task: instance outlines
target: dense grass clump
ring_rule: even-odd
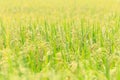
[[[57,0],[19,0],[21,1],[15,0],[1,0],[0,3],[0,80],[120,80],[120,36],[119,38],[120,32],[120,23],[119,0],[88,0]]]

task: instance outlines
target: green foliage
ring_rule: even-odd
[[[119,38],[120,33],[120,29],[119,0],[109,0],[109,2],[106,0],[48,0],[9,0],[0,0],[0,80],[120,80],[120,36]]]

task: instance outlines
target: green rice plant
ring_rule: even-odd
[[[21,1],[15,0],[0,0],[0,80],[58,80],[114,80],[119,80],[120,78],[119,76],[120,72],[119,68],[120,56],[120,37],[119,39],[120,31],[120,25],[119,20],[120,22],[119,0],[108,0],[110,1],[104,0],[77,0],[73,1],[67,0],[43,0],[45,1],[39,0],[19,0]]]

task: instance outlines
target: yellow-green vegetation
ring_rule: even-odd
[[[120,0],[0,0],[0,80],[120,80],[120,22]]]

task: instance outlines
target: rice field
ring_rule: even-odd
[[[120,80],[120,22],[120,0],[0,0],[0,80]]]

